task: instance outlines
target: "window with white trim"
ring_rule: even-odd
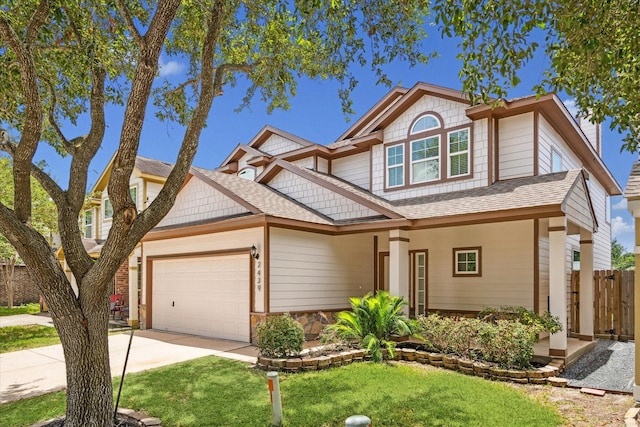
[[[426,114],[419,118],[414,124],[411,129],[410,133],[413,134],[439,128],[441,127],[440,121],[432,114]]]
[[[396,187],[404,185],[404,145],[395,145],[386,148],[386,153],[387,187]]]
[[[440,179],[440,135],[411,142],[411,183],[421,183]]]
[[[562,162],[562,155],[552,148],[551,151],[551,171],[552,173],[559,172],[563,171]]]
[[[84,213],[84,237],[87,238],[93,238],[93,211],[91,210],[86,210]]]
[[[256,173],[255,169],[251,168],[246,168],[238,172],[237,176],[244,179],[250,180],[254,180],[255,178]]]
[[[103,203],[104,208],[103,215],[104,219],[111,219],[113,216],[113,207],[111,202],[108,198],[104,200],[104,205]]]
[[[425,314],[426,308],[426,294],[427,268],[426,263],[427,257],[426,252],[416,252],[413,257],[415,292],[415,315],[421,315]]]
[[[469,173],[469,129],[468,128],[448,133],[449,177],[454,177],[468,175]]]
[[[453,276],[481,276],[481,247],[475,247],[473,248],[453,248]]]

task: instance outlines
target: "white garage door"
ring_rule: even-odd
[[[250,308],[249,254],[223,256],[154,260],[152,269],[153,279],[152,291],[153,329],[164,330],[248,342],[250,338],[249,312]]]

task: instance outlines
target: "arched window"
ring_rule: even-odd
[[[238,172],[237,176],[244,179],[250,180],[254,180],[255,178],[255,173],[256,175],[255,169],[251,168],[247,168]]]
[[[418,119],[414,124],[409,133],[414,134],[442,127],[441,124],[437,117],[430,114],[426,114]]]

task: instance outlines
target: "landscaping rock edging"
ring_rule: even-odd
[[[397,348],[394,360],[425,364],[456,371],[465,374],[497,381],[508,381],[523,384],[547,384],[558,387],[563,387],[567,385],[567,380],[557,376],[564,370],[564,359],[552,359],[546,366],[525,370],[505,369],[485,363],[462,358],[450,354],[434,353],[421,350]],[[321,370],[371,359],[364,351],[359,349],[314,356],[305,355],[301,357],[282,359],[258,356],[256,365],[258,369],[269,371],[295,372]],[[382,352],[387,360],[386,352]]]

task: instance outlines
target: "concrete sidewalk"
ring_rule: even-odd
[[[246,343],[222,340],[149,330],[135,330],[127,367],[127,373],[142,371],[210,355],[214,355],[251,363],[256,363],[256,348]],[[66,375],[62,345],[51,346],[0,354],[0,404],[55,391],[66,388]],[[121,376],[130,336],[129,332],[109,336],[110,359],[112,375]]]

